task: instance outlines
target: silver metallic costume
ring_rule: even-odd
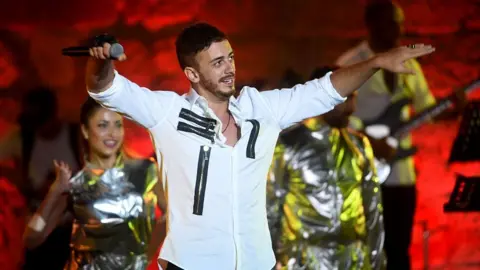
[[[155,224],[155,208],[157,204],[157,198],[153,189],[158,179],[155,164],[150,160],[125,160],[120,156],[113,168],[105,171],[92,168],[88,165],[71,179],[72,186],[71,193],[71,210],[74,216],[74,222],[71,241],[72,252],[70,260],[65,269],[101,270],[126,269],[146,269],[148,264],[146,255],[151,233]]]
[[[338,129],[319,124],[315,119],[310,119],[310,125],[297,125],[284,132],[276,149],[267,188],[268,214],[273,241],[278,261],[288,269],[381,269],[386,265],[383,250],[384,235],[381,196],[373,162],[373,152],[366,138],[347,129]]]

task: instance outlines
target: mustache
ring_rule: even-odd
[[[231,73],[223,77],[221,77],[219,81],[221,81],[229,79],[233,79],[235,78],[235,74],[233,73]]]

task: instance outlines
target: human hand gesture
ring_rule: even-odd
[[[68,164],[67,164],[62,161],[60,161],[54,160],[53,162],[55,167],[56,177],[56,181],[52,184],[51,189],[55,192],[59,193],[63,193],[67,192],[70,188],[70,183],[69,181],[72,175],[72,172]]]
[[[102,44],[104,45],[102,46],[95,46],[90,48],[89,51],[91,57],[98,60],[105,60],[110,59],[111,55],[111,49],[112,45],[110,43],[106,42]],[[126,55],[127,54],[123,53],[119,56],[120,57],[114,58],[119,61],[123,61],[127,59]]]
[[[393,49],[383,53],[380,53],[375,56],[376,58],[377,67],[397,73],[415,74],[415,72],[412,68],[407,66],[406,63],[409,60],[418,57],[429,54],[435,51],[435,48],[430,45],[418,44],[413,45],[404,46]]]

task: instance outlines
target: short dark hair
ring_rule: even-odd
[[[188,65],[192,65],[191,59],[199,52],[210,47],[211,44],[215,42],[219,42],[227,39],[226,35],[221,31],[217,28],[209,24],[205,23],[197,23],[185,28],[179,35],[176,40],[176,52],[179,64],[183,71]]]
[[[387,13],[391,13],[393,17],[393,15],[397,7],[393,1],[387,0],[371,0],[367,5],[365,9],[364,18],[366,25],[370,25],[371,23],[375,23],[376,18],[380,17],[382,14]]]

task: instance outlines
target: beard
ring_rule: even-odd
[[[234,86],[228,91],[224,91],[220,90],[221,85],[220,81],[223,79],[221,79],[217,82],[204,78],[202,78],[202,85],[207,91],[211,93],[216,97],[220,99],[225,101],[230,99],[230,97],[234,95],[236,91]]]

